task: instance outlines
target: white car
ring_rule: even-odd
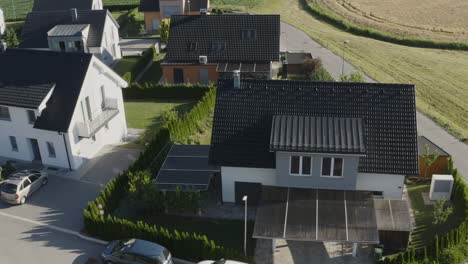
[[[207,260],[199,262],[198,264],[248,264],[246,263],[237,261],[221,259],[222,260],[215,261],[211,260]]]
[[[12,175],[5,181],[1,187],[1,197],[5,202],[16,205],[25,203],[27,198],[28,197],[42,186],[46,185],[48,182],[48,175],[46,171],[38,170],[23,170]]]

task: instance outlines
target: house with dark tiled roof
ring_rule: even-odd
[[[58,11],[37,11],[31,12],[27,15],[20,38],[20,48],[53,50],[55,51],[66,52],[91,53],[108,65],[122,57],[121,50],[119,44],[120,39],[118,30],[119,26],[108,10],[79,10],[75,8],[71,9]]]
[[[103,9],[103,5],[102,0],[34,0],[32,11],[59,11],[68,10],[74,8],[81,10],[96,10]]]
[[[144,13],[145,29],[149,32],[156,32],[159,28],[162,19],[169,18],[173,15],[199,15],[201,10],[205,11],[209,9],[209,0],[144,0],[140,0],[139,11]]]
[[[121,89],[127,87],[127,83],[111,69],[93,55],[86,53],[71,53],[32,49],[8,49],[0,54],[0,113],[0,156],[13,160],[32,161],[48,166],[76,170],[95,157],[97,152],[106,145],[119,143],[126,137],[127,129]]]
[[[218,83],[209,159],[211,164],[221,168],[222,198],[224,202],[241,202],[242,196],[258,197],[262,185],[298,188],[311,188],[331,190],[354,190],[371,191],[375,195],[391,199],[402,199],[405,176],[418,176],[418,148],[416,118],[415,85],[399,84],[324,82],[267,80],[243,80],[222,79]]]
[[[238,14],[214,15],[202,14],[197,16],[172,16],[170,26],[166,57],[161,64],[163,71],[163,82],[172,83],[182,83],[186,82],[207,84],[225,76],[231,77],[235,72],[239,72],[242,78],[272,79],[272,62],[279,61],[280,31],[280,15],[260,15]]]

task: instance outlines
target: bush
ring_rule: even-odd
[[[160,38],[161,42],[166,43],[168,42],[170,27],[170,19],[163,19],[161,22],[161,23],[158,30],[160,35]]]
[[[12,164],[10,161],[7,161],[5,165],[2,167],[0,167],[0,177],[1,179],[5,179],[9,176],[16,171],[16,169]]]
[[[311,78],[313,74],[319,70],[319,68],[322,68],[322,62],[320,58],[309,58],[304,60],[302,67],[303,72],[307,77]]]
[[[439,260],[439,264],[459,264],[463,262],[465,258],[464,257],[463,252],[457,248],[447,248],[449,249],[444,249],[441,254]]]
[[[125,80],[130,84],[134,82],[136,78],[140,75],[148,64],[157,56],[157,52],[155,47],[153,46],[143,53],[143,55],[137,61],[130,70],[129,72],[125,72],[122,77]]]
[[[343,82],[361,82],[359,83],[365,82],[364,76],[359,72],[355,72],[347,75],[343,75],[340,77],[340,81]]]
[[[130,72],[125,72],[122,77],[127,83],[131,84],[132,82],[132,73]]]
[[[8,28],[7,28],[5,32],[5,34],[4,39],[7,45],[7,47],[12,48],[18,47],[19,43],[19,42],[16,31],[14,29]]]
[[[186,84],[177,84],[167,85],[169,84],[147,83],[142,85],[135,83],[131,85],[127,89],[123,89],[123,95],[126,100],[153,99],[179,99],[198,100],[202,98],[210,89],[213,89],[213,86],[209,86],[194,84],[196,85]]]
[[[378,40],[407,46],[427,48],[445,49],[454,50],[468,50],[468,44],[460,42],[444,42],[412,37],[401,37],[377,30],[365,27],[356,25],[320,7],[312,0],[301,0],[301,3],[304,8],[315,17],[332,25],[340,29],[351,33],[360,36],[372,38]]]
[[[324,67],[320,67],[311,75],[310,79],[314,81],[335,81],[335,80]]]

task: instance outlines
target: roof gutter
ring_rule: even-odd
[[[68,145],[66,141],[65,135],[66,133],[57,132],[60,134],[58,135],[62,135],[64,143],[66,153],[67,157],[68,164],[70,172],[71,171],[73,171],[71,164],[70,157],[68,149]]]

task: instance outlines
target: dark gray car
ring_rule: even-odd
[[[160,245],[148,241],[137,239],[126,239],[124,240],[119,240],[111,241],[106,247],[101,256],[103,263],[108,264],[173,264],[171,253],[167,249]]]

